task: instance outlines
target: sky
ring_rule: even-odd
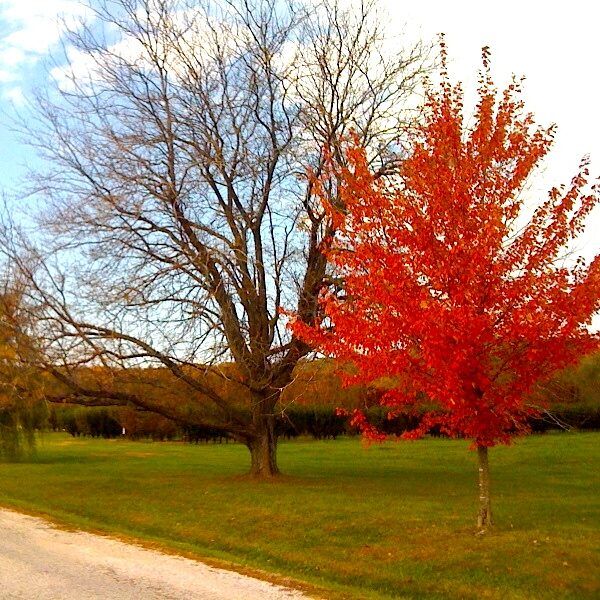
[[[558,124],[558,133],[555,147],[545,169],[533,186],[533,195],[541,194],[552,185],[570,182],[584,153],[592,156],[592,175],[600,175],[600,4],[592,0],[548,1],[528,0],[504,0],[497,2],[462,0],[379,0],[382,9],[388,13],[391,33],[434,40],[437,34],[444,32],[449,52],[451,76],[463,82],[467,99],[475,88],[482,46],[491,46],[494,79],[501,87],[508,82],[512,73],[525,76],[525,98],[527,108],[534,112],[540,124]],[[11,132],[10,122],[16,110],[22,109],[35,86],[43,86],[48,76],[44,67],[52,54],[56,54],[64,28],[61,19],[70,26],[90,13],[78,0],[0,0],[0,191],[18,192],[26,163],[35,164],[35,154]],[[590,219],[587,231],[578,248],[588,258],[600,252],[600,211],[596,211]]]
[[[512,74],[525,77],[523,97],[528,110],[534,113],[537,122],[542,125],[557,124],[556,142],[541,172],[532,183],[531,201],[544,200],[546,192],[554,185],[567,184],[576,173],[582,156],[589,153],[592,161],[591,175],[600,179],[600,2],[592,0],[503,0],[499,2],[462,0],[381,0],[381,4],[389,13],[391,27],[425,39],[434,39],[440,33],[444,33],[451,61],[449,70],[452,78],[463,82],[466,99],[474,98],[482,46],[489,46],[492,53],[492,72],[495,83],[501,88],[509,84]],[[589,259],[600,252],[600,211],[598,207],[589,219],[587,229],[573,250]]]
[[[45,77],[44,61],[48,60],[51,52],[57,50],[65,26],[73,26],[77,21],[88,14],[88,10],[79,2],[72,0],[0,0],[0,191],[13,192],[19,188],[19,180],[24,174],[23,164],[35,162],[35,156],[29,148],[18,140],[11,130],[11,123],[15,115],[15,109],[22,111],[27,99],[27,94],[38,85],[43,85]]]

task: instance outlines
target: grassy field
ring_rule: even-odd
[[[62,434],[46,435],[33,462],[0,465],[0,505],[52,516],[58,523],[146,540],[174,550],[286,576],[309,584],[325,598],[445,598],[466,599],[599,598],[600,503],[599,483],[600,433],[539,435],[491,452],[496,528],[486,535],[475,535],[476,481],[475,457],[464,442],[435,439],[362,448],[356,439],[325,442],[301,441],[280,444],[280,466],[287,475],[277,482],[259,483],[244,476],[249,461],[246,448],[236,445],[203,445],[74,439]]]

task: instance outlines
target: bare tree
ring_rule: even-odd
[[[307,323],[317,315],[317,296],[328,272],[320,248],[335,232],[314,201],[310,172],[319,174],[327,146],[335,160],[341,160],[340,143],[353,130],[370,149],[373,162],[384,176],[397,165],[401,140],[414,115],[409,110],[428,67],[427,49],[419,44],[400,50],[387,35],[374,1],[343,10],[335,0],[300,5],[290,0],[110,0],[95,8],[97,19],[72,34],[66,47],[72,69],[54,70],[57,86],[38,97],[36,111],[41,125],[31,139],[51,166],[37,182],[46,207],[41,220],[46,236],[37,249],[11,256],[29,282],[29,305],[36,307],[40,339],[44,346],[44,368],[70,388],[79,403],[131,404],[186,422],[219,427],[250,448],[252,475],[268,477],[277,473],[275,421],[281,392],[292,380],[294,367],[311,349],[288,333],[279,306],[293,308]],[[81,376],[83,368],[99,365],[116,372],[160,364],[190,390],[190,401],[171,405],[105,381],[92,383]],[[241,398],[227,397],[215,382],[214,374],[234,379],[245,391]],[[231,362],[236,369],[214,369],[213,364]]]

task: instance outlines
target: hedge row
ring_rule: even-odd
[[[111,410],[107,408],[61,407],[55,407],[51,412],[49,419],[49,425],[52,430],[59,431],[65,431],[75,437],[82,436],[109,438],[113,438],[122,434],[122,426],[113,415]]]
[[[357,432],[351,428],[346,417],[336,415],[331,408],[313,408],[295,407],[287,411],[286,419],[279,424],[279,434],[284,437],[294,437],[300,435],[308,435],[318,439],[330,438],[334,439],[339,436],[356,434]],[[573,406],[557,408],[530,420],[529,425],[533,432],[540,433],[552,430],[600,430],[600,406],[594,407]],[[419,415],[401,415],[390,419],[386,410],[381,407],[373,407],[366,411],[367,420],[381,431],[390,435],[399,435],[418,426],[420,419]],[[431,435],[439,435],[439,431],[433,430]]]
[[[562,407],[551,410],[537,418],[531,419],[529,424],[533,432],[543,432],[551,430],[564,429],[589,430],[600,430],[600,406],[589,407],[583,406],[573,406],[571,407]]]
[[[71,407],[55,407],[50,416],[50,424],[53,430],[64,430],[75,436],[114,438],[123,435],[131,439],[182,440],[192,443],[228,441],[228,436],[214,428],[193,426],[183,427],[161,416],[147,413],[130,414],[135,411],[118,409]],[[330,407],[313,407],[293,406],[277,419],[276,428],[279,436],[288,439],[306,435],[318,439],[333,439],[346,435],[356,435],[357,431],[349,425],[347,418],[339,415]],[[532,431],[539,432],[569,428],[584,430],[600,429],[600,407],[586,407],[576,406],[560,408],[530,421]],[[419,422],[419,416],[403,415],[389,419],[386,410],[381,407],[374,407],[367,410],[367,419],[382,431],[391,435],[399,435],[416,427]]]

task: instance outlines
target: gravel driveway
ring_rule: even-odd
[[[5,600],[104,600],[108,599],[145,600],[163,599],[184,600],[236,600],[253,599],[262,600],[299,599],[307,597],[301,593],[232,572],[214,568],[189,559],[164,554],[100,536],[81,532],[68,532],[57,529],[44,520],[0,509],[0,599]]]

